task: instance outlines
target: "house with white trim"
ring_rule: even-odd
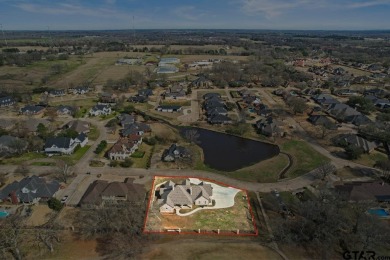
[[[90,116],[94,116],[109,115],[112,113],[111,107],[107,105],[98,105],[100,104],[96,105],[90,109],[89,114]]]

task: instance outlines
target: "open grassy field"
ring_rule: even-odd
[[[290,154],[293,158],[294,163],[292,168],[288,171],[286,177],[296,177],[306,173],[316,168],[322,164],[330,160],[316,151],[312,148],[304,141],[291,140],[281,144],[281,150],[285,152]]]

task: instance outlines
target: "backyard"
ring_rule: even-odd
[[[219,228],[224,233],[234,233],[238,230],[247,233],[255,234],[255,229],[250,210],[250,206],[248,202],[246,192],[241,190],[234,197],[234,206],[226,208],[216,209],[206,209],[195,212],[187,216],[181,216],[174,214],[161,214],[159,211],[159,206],[154,199],[149,208],[145,227],[145,231],[160,231],[174,229],[181,229],[182,231],[195,232],[200,229],[201,231],[216,232]],[[167,180],[166,178],[162,179],[156,178],[154,187],[159,184]],[[183,179],[170,178],[168,178],[176,183]],[[219,195],[215,194],[216,199]],[[151,196],[155,196],[153,192]],[[215,204],[219,204],[218,200]]]

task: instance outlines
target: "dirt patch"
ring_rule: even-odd
[[[32,206],[32,215],[30,216],[26,222],[26,225],[31,226],[39,226],[45,224],[53,216],[54,212],[46,205],[36,205]]]

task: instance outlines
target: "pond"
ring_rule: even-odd
[[[197,143],[203,150],[204,156],[204,164],[214,169],[222,171],[234,171],[273,157],[278,155],[280,151],[278,146],[271,144],[226,134],[204,129],[196,128],[185,128],[181,130],[181,134],[185,137],[185,132],[192,129],[196,129],[198,134]]]

